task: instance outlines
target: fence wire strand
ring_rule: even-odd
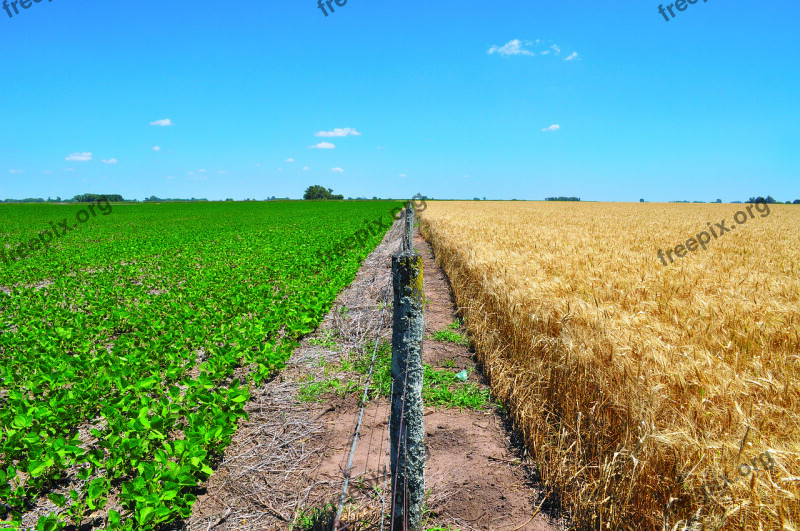
[[[390,513],[390,531],[394,531],[394,517],[396,502],[395,492],[399,475],[400,454],[402,450],[405,458],[404,466],[407,466],[407,444],[405,444],[404,427],[405,406],[408,383],[408,375],[410,346],[406,345],[407,352],[405,362],[403,392],[401,401],[400,422],[398,430],[398,442],[396,466],[391,468],[391,422],[387,422],[385,433],[386,439],[386,460],[384,464],[384,487],[381,498],[381,512],[380,529],[383,531],[386,518],[386,497],[387,493],[391,496]],[[342,492],[333,525],[333,530],[338,531],[341,523],[341,519],[351,477],[354,458],[374,372],[381,332],[383,328],[387,305],[383,305],[368,374],[366,380],[347,464],[343,469],[344,481]],[[401,251],[413,251],[413,212],[408,212],[411,208],[410,202],[406,209],[401,247]],[[403,483],[403,529],[407,529],[408,507],[408,483],[405,477]],[[374,433],[371,431],[369,439],[364,473],[365,477],[368,472],[369,457],[372,451]],[[395,280],[393,274],[383,298],[387,302],[393,288]],[[387,419],[393,403],[394,387],[394,378],[392,378],[389,404],[387,406]],[[376,488],[380,477],[382,452],[378,456],[378,474],[376,474]],[[373,425],[380,409],[376,408]],[[391,478],[391,493],[387,490]],[[383,434],[378,442],[382,446]]]
[[[349,482],[351,475],[353,461],[363,417],[366,406],[372,375],[373,375],[380,337],[386,313],[386,306],[384,306],[380,319],[376,337],[374,345],[370,367],[366,380],[361,402],[359,415],[354,435],[349,458],[345,472],[345,479],[341,497],[334,522],[333,531],[338,530],[342,512],[346,498]],[[384,299],[388,296],[388,292],[391,287],[391,284],[387,289]]]

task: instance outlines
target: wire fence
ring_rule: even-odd
[[[400,251],[392,256],[392,281],[384,294],[384,301],[388,300],[389,290],[393,290],[392,353],[392,367],[391,402],[385,408],[374,408],[372,426],[376,425],[378,415],[388,418],[387,429],[381,430],[379,440],[375,441],[373,429],[368,439],[363,477],[374,476],[376,493],[381,497],[380,522],[381,531],[388,525],[389,531],[402,530],[416,531],[421,525],[424,488],[425,446],[421,392],[422,382],[423,293],[422,260],[413,248],[414,209],[410,201],[404,212],[404,226]],[[349,452],[343,455],[341,468],[343,477],[342,491],[332,528],[336,531],[350,530],[349,524],[342,524],[342,517],[348,497],[348,490],[354,478],[354,463],[375,370],[381,332],[385,325],[387,311],[385,305],[380,318],[369,369],[363,389],[359,412],[354,428]],[[378,449],[377,470],[370,474],[369,461],[376,447]],[[387,503],[386,497],[391,484],[391,502]],[[378,487],[381,478],[384,485],[382,489]]]

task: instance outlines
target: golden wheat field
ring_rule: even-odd
[[[586,203],[581,202],[431,202],[420,216],[420,228],[451,281],[456,299],[495,394],[507,407],[536,462],[551,497],[571,513],[576,526],[583,529],[800,529],[800,207],[791,205],[712,204]],[[696,241],[703,230],[709,235],[705,251]],[[675,249],[680,244],[697,250]]]

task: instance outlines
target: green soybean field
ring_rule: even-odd
[[[301,337],[313,331],[329,309],[339,291],[352,281],[362,261],[381,240],[401,202],[255,202],[115,204],[81,215],[86,205],[0,205],[0,248],[5,251],[0,266],[0,528],[55,530],[85,524],[89,518],[102,518],[105,529],[153,529],[192,513],[193,489],[212,474],[212,466],[231,440],[253,387],[279,372]]]

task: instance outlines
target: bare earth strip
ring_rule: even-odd
[[[371,353],[379,327],[382,341],[391,340],[391,254],[399,247],[400,231],[397,223],[381,244],[365,261],[352,284],[343,291],[313,337],[305,339],[279,377],[256,390],[248,406],[249,420],[243,421],[220,466],[206,484],[185,528],[193,530],[224,530],[287,529],[302,515],[320,514],[330,519],[341,496],[344,470],[359,409],[360,391],[326,394],[320,402],[301,402],[297,396],[304,386],[331,378],[331,368],[358,350]],[[426,475],[428,528],[449,525],[455,530],[486,529],[508,531],[561,529],[547,499],[536,484],[520,445],[514,443],[506,422],[496,410],[476,411],[426,408],[425,418],[428,465]],[[386,483],[386,442],[388,400],[372,400],[367,407],[353,464],[343,520],[355,529],[378,529]],[[455,311],[448,281],[433,259],[432,250],[419,236],[414,241],[424,259],[426,299],[426,337],[454,321]],[[464,346],[425,339],[424,361],[439,368],[444,360],[456,360],[452,370],[475,369],[472,353]],[[360,374],[338,372],[343,386],[363,387]],[[485,387],[478,370],[469,379]]]

